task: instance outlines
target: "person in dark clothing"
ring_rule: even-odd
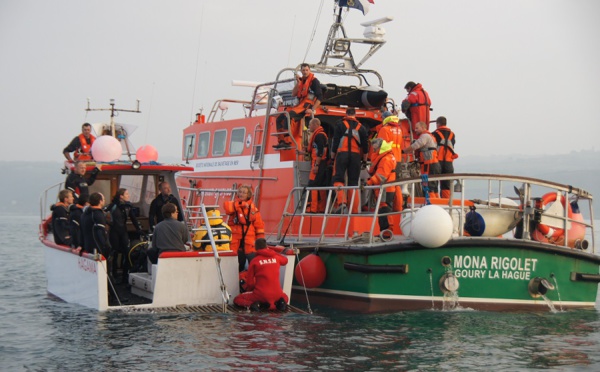
[[[83,245],[83,241],[81,231],[81,227],[80,223],[84,208],[88,205],[88,197],[84,195],[79,197],[78,202],[70,205],[69,210],[69,228],[71,236],[71,247],[78,249],[81,249]]]
[[[90,123],[84,123],[82,126],[82,133],[74,138],[69,144],[68,146],[63,149],[63,154],[68,161],[74,161],[71,157],[70,153],[73,153],[73,157],[75,161],[80,160],[92,160],[91,148],[95,140],[95,135],[94,137],[91,133],[92,128]]]
[[[335,159],[333,179],[333,186],[341,187],[345,185],[345,177],[347,173],[347,186],[357,186],[359,182],[361,167],[361,160],[366,163],[367,157],[369,153],[368,132],[366,128],[359,123],[355,117],[356,113],[354,108],[347,108],[345,117],[337,122],[334,128],[334,134],[331,152],[331,156]],[[338,192],[337,199],[337,208],[333,213],[346,213],[348,200],[344,192]],[[359,200],[354,200],[352,213],[358,213],[359,204]]]
[[[160,193],[151,203],[149,211],[149,227],[151,231],[154,230],[154,226],[161,222],[164,218],[162,212],[162,208],[166,203],[170,203],[174,204],[177,208],[178,212],[177,220],[182,222],[184,221],[183,210],[182,210],[179,202],[175,196],[171,194],[171,190],[170,186],[168,182],[162,182],[158,185]]]
[[[61,190],[58,196],[59,202],[51,206],[52,216],[52,225],[54,240],[56,244],[70,246],[71,242],[71,236],[69,228],[69,207],[73,202],[73,193],[69,190]]]
[[[112,250],[110,259],[112,262],[112,274],[114,278],[118,278],[118,270],[121,269],[122,271],[121,277],[123,282],[127,282],[128,271],[130,267],[127,257],[130,246],[129,235],[127,229],[127,219],[130,219],[138,235],[141,234],[141,228],[133,209],[133,207],[129,201],[130,197],[128,189],[120,188],[116,193],[106,211],[110,214],[110,226],[109,237]]]
[[[89,200],[90,206],[85,209],[81,217],[81,224],[83,240],[83,251],[93,254],[95,249],[105,257],[108,257],[111,250],[110,243],[108,237],[106,219],[103,210],[105,199],[102,193],[95,192],[90,195]]]
[[[186,245],[190,239],[190,235],[185,224],[177,220],[178,210],[174,203],[166,203],[162,208],[162,212],[163,220],[159,223],[156,226],[152,240],[152,246],[148,251],[148,257],[153,264],[156,264],[160,253],[167,251],[187,251]]]
[[[85,177],[87,167],[85,162],[79,161],[75,163],[73,172],[68,175],[65,182],[65,187],[73,192],[75,198],[75,202],[78,202],[79,195],[84,195],[89,196],[88,186],[92,185],[95,181],[98,174],[101,170],[101,165],[97,165],[91,173],[90,177]]]
[[[311,155],[311,169],[309,177],[308,187],[322,187],[329,186],[328,167],[327,161],[328,157],[328,138],[318,118],[312,118],[309,123],[309,131],[311,134],[305,154]],[[308,213],[323,213],[325,210],[327,194],[327,190],[310,190],[309,202],[310,204],[306,209]]]

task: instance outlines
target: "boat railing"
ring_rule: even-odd
[[[417,193],[423,186],[423,178],[417,177],[377,186],[309,187],[296,187],[288,195],[278,229],[278,239],[294,239],[299,243],[316,241],[321,244],[327,239],[335,238],[348,240],[360,235],[368,238],[369,244],[381,239],[375,234],[378,217],[399,215],[401,219],[411,217],[424,205],[430,203],[442,206],[455,220],[455,224],[464,228],[456,228],[454,235],[458,237],[467,236],[464,229],[467,213],[477,207],[514,213],[515,220],[522,221],[522,235],[513,239],[534,240],[532,236],[535,229],[531,222],[540,223],[542,216],[558,222],[556,227],[563,230],[562,240],[550,243],[555,245],[573,248],[587,249],[587,242],[583,246],[583,240],[576,243],[569,243],[569,232],[572,224],[585,228],[585,236],[591,239],[593,253],[595,253],[595,244],[592,196],[585,190],[567,185],[526,177],[489,174],[450,174],[429,177],[428,181],[448,181],[458,185],[459,192],[452,192],[450,198],[429,198],[419,197]],[[398,185],[404,196],[404,204],[401,211],[382,213],[380,209],[382,190]],[[556,201],[565,200],[562,213],[546,216],[538,204],[541,196],[550,192],[557,193]],[[327,194],[326,210],[317,214],[307,212],[309,193],[313,190],[324,190]],[[336,192],[346,192],[349,196],[348,212],[341,214],[334,213]],[[575,219],[566,203],[576,203],[587,202],[587,218]],[[361,231],[352,230],[353,226],[352,220],[369,218],[369,230]],[[305,232],[305,226],[316,222],[315,216],[321,218],[319,233],[315,234],[314,229],[310,229],[310,233]],[[338,220],[339,229],[331,229],[332,220]],[[394,234],[399,235],[400,229],[394,228]],[[503,234],[502,238],[511,238]],[[350,212],[358,209],[358,213]],[[371,196],[378,195],[377,199]],[[357,209],[355,203],[359,204]]]
[[[197,188],[179,187],[178,189],[181,195],[182,191],[187,192],[188,197],[185,208],[186,219],[189,223],[190,229],[193,231],[197,231],[203,224],[205,217],[205,213],[203,213],[206,208],[211,209],[218,209],[222,205],[224,201],[233,200],[237,192],[237,187],[225,189],[221,189],[217,188],[213,189],[203,189]],[[222,216],[225,221],[228,216]]]
[[[49,187],[42,192],[40,196],[40,217],[41,221],[48,217],[50,210],[50,206],[55,203],[58,199],[58,194],[64,187],[64,182],[60,182]]]

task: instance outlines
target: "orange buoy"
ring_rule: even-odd
[[[533,239],[544,242],[546,241],[555,242],[564,235],[564,229],[558,228],[553,228],[545,224],[539,223],[536,228],[536,229],[539,234],[533,234]],[[542,196],[541,201],[541,206],[542,210],[547,204],[555,202],[560,202],[564,208],[568,208],[567,209],[568,218],[573,218],[572,210],[571,205],[567,203],[566,198],[560,194],[556,192],[550,192]]]
[[[326,268],[322,259],[317,255],[313,253],[300,260],[294,271],[296,281],[307,288],[312,288],[320,286],[324,281],[326,277]]]

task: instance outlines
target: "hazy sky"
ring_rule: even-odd
[[[92,107],[108,107],[110,97],[115,99],[118,108],[135,109],[135,100],[140,98],[142,114],[121,114],[117,121],[139,125],[131,139],[136,146],[155,145],[161,156],[181,156],[181,131],[189,124],[199,107],[209,111],[217,98],[250,99],[250,89],[231,86],[231,80],[272,81],[282,67],[294,66],[303,61],[322,1],[265,0],[151,1],[106,0],[66,1],[0,0],[0,115],[3,133],[0,139],[0,160],[62,160],[62,150],[79,131],[83,121],[96,122],[108,119],[107,113],[85,113],[86,98],[90,97]],[[363,67],[377,70],[384,76],[386,90],[398,103],[405,95],[403,85],[410,80],[421,82],[433,100],[432,118],[444,114],[457,137],[457,152],[462,156],[492,155],[505,153],[535,155],[597,149],[600,121],[595,115],[600,101],[600,0],[451,0],[408,1],[402,0],[376,0],[367,16],[353,9],[344,22],[350,37],[362,37],[363,28],[359,23],[391,15],[396,20],[385,25],[387,44]],[[317,31],[305,62],[318,62],[332,18],[333,0],[324,0]]]

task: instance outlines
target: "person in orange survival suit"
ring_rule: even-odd
[[[377,153],[377,157],[373,160],[369,169],[369,173],[371,177],[367,180],[367,185],[380,185],[396,181],[396,175],[395,171],[397,162],[394,156],[391,143],[380,138],[376,138],[371,143],[373,150]],[[379,213],[388,213],[392,211],[392,207],[396,207],[395,204],[396,194],[401,194],[395,185],[384,189],[384,195],[381,196],[381,200]],[[380,231],[390,229],[389,221],[387,216],[379,216],[378,220]],[[379,197],[379,190],[375,190],[375,198]],[[402,204],[400,204],[400,209]]]
[[[441,169],[438,161],[437,146],[434,136],[427,130],[427,125],[422,122],[418,122],[415,128],[415,132],[418,136],[418,139],[410,146],[402,150],[403,153],[418,153],[419,161],[421,168],[421,174],[436,175],[441,173]],[[440,197],[437,192],[438,186],[438,181],[429,181],[430,196],[434,198]]]
[[[327,170],[328,165],[327,162],[328,138],[318,118],[313,118],[309,123],[309,132],[312,133],[305,153],[309,153],[311,157],[311,169],[309,177],[308,187],[323,187],[329,185]],[[309,199],[310,205],[306,211],[310,213],[321,213],[325,211],[325,207],[327,195],[327,190],[311,190]]]
[[[454,151],[455,139],[455,134],[446,126],[447,120],[445,117],[441,116],[436,119],[437,129],[432,133],[437,143],[438,161],[440,164],[441,174],[454,174],[453,160],[459,157]],[[451,180],[440,181],[441,198],[450,198],[451,194]]]
[[[72,151],[74,160],[92,160],[91,148],[95,140],[95,136],[91,135],[91,124],[85,122],[82,126],[82,133],[74,138],[69,144],[68,146],[63,149],[63,154],[68,161],[73,161],[70,154]]]
[[[237,295],[234,299],[234,303],[241,307],[248,307],[253,310],[260,310],[262,304],[268,304],[269,310],[276,310],[285,311],[287,307],[288,297],[282,289],[280,282],[280,266],[288,264],[288,258],[268,248],[264,238],[260,238],[255,241],[256,253],[256,257],[250,262],[245,280],[245,286],[246,292]]]
[[[239,272],[244,270],[247,261],[251,262],[255,255],[255,240],[259,238],[264,238],[264,223],[260,213],[252,200],[252,188],[248,185],[241,185],[237,191],[237,198],[233,201],[226,201],[224,204],[225,213],[230,216],[228,222],[232,232],[231,250],[238,253]]]
[[[315,113],[320,106],[323,96],[320,81],[312,74],[309,64],[303,63],[301,66],[301,72],[302,76],[296,76],[296,84],[292,91],[292,95],[298,98],[299,102],[296,106],[286,109],[289,113],[291,127],[290,132],[296,139],[296,144],[301,142],[302,131],[300,127],[300,122],[303,117],[309,117]],[[289,135],[282,133],[288,131],[286,116],[282,114],[276,118],[276,124],[277,132],[282,134],[277,134],[278,144],[273,147],[279,149],[284,149],[292,147],[293,143]]]
[[[404,87],[408,94],[401,104],[401,110],[410,120],[414,131],[416,127],[416,123],[423,122],[427,125],[427,130],[429,129],[430,113],[431,100],[427,92],[425,91],[420,83],[416,83],[409,81]]]
[[[331,155],[335,160],[334,164],[333,185],[337,187],[344,187],[345,176],[347,172],[348,186],[357,186],[359,181],[361,168],[361,159],[365,164],[369,153],[369,146],[367,129],[358,122],[355,116],[356,112],[354,108],[347,108],[345,117],[337,122],[334,129],[334,136],[331,151]],[[337,209],[332,213],[346,213],[348,200],[344,191],[340,191],[337,195]],[[359,204],[359,200],[354,200],[352,213],[358,213]]]

